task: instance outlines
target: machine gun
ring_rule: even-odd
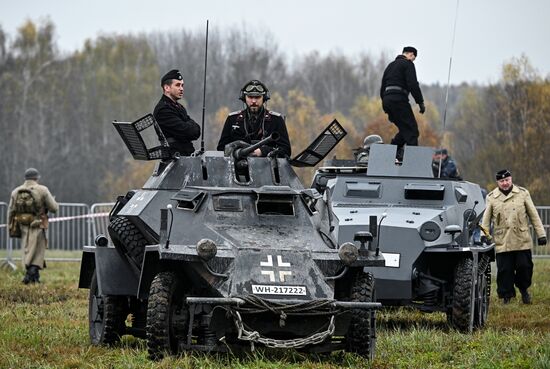
[[[273,132],[271,135],[265,138],[254,144],[250,145],[243,141],[236,141],[226,145],[224,153],[225,156],[230,156],[232,155],[234,159],[238,161],[247,157],[250,153],[264,145],[274,142],[278,141],[280,136],[277,132]]]

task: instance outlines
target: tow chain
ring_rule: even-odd
[[[248,330],[245,328],[240,314],[237,310],[232,311],[234,319],[238,332],[238,339],[250,342],[252,352],[255,348],[254,343],[260,343],[268,347],[275,348],[300,348],[312,344],[318,344],[322,342],[333,334],[335,329],[334,318],[336,318],[332,314],[328,327],[325,331],[315,333],[308,337],[284,340],[274,339],[263,337],[258,331]]]

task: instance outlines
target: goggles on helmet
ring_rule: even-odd
[[[265,91],[264,87],[260,84],[256,84],[250,83],[252,84],[247,85],[244,90],[245,94],[250,93],[257,93],[264,94],[265,92]]]

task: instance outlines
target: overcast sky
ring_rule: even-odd
[[[278,0],[274,1],[212,0],[174,1],[118,0],[22,0],[0,0],[0,24],[12,37],[26,19],[37,20],[48,16],[55,23],[60,49],[66,51],[81,48],[85,39],[94,38],[101,34],[175,30],[185,27],[193,30],[204,29],[206,20],[219,29],[235,26],[252,30],[251,37],[265,29],[270,31],[281,49],[291,57],[315,50],[325,53],[338,51],[351,56],[364,52],[377,56],[382,52],[398,54],[404,45],[416,46],[420,53],[415,63],[420,82],[446,84],[450,57],[456,6],[456,0],[393,0],[389,1],[353,0],[328,1],[324,0]],[[459,0],[458,14],[450,83],[473,82],[483,84],[498,81],[503,62],[525,54],[542,76],[550,76],[550,49],[547,44],[550,33],[550,0]]]

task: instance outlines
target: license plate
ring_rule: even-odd
[[[266,285],[252,285],[252,293],[255,294],[283,295],[293,295],[306,296],[306,286],[288,286]]]

